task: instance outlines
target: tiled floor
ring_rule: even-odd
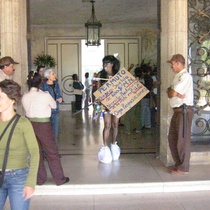
[[[119,127],[118,143],[122,150],[120,159],[109,164],[98,163],[97,154],[102,142],[102,138],[103,120],[92,121],[92,111],[91,109],[74,116],[69,112],[61,112],[60,134],[59,137],[60,142],[59,149],[62,156],[61,160],[64,169],[65,175],[70,177],[70,183],[57,187],[54,183],[50,173],[48,173],[49,179],[45,185],[36,187],[35,195],[31,201],[31,210],[103,210],[150,210],[154,209],[159,210],[180,210],[185,209],[194,210],[205,210],[210,209],[209,199],[210,193],[210,165],[197,165],[191,166],[189,175],[171,175],[161,161],[156,157],[155,153],[158,142],[158,135],[157,129],[153,128],[150,130],[143,131],[140,135],[133,132],[128,137],[124,133],[124,127]],[[9,203],[5,210],[9,209]]]
[[[98,117],[97,120],[92,120],[95,115],[93,112],[92,107],[90,107],[89,111],[85,111],[73,116],[71,112],[63,111],[61,112],[60,131],[59,137],[60,145],[59,149],[61,154],[97,154],[102,142],[103,118]],[[136,134],[133,130],[135,127],[135,119],[134,119],[131,126],[131,135],[125,135],[125,127],[119,126],[118,138],[117,139],[119,145],[123,153],[148,153],[155,152],[156,144],[159,142],[158,138],[157,128],[153,128],[150,130],[144,130],[141,134]],[[123,123],[123,117],[122,120]]]

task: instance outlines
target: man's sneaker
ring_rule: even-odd
[[[103,146],[103,144],[98,153],[98,158],[99,162],[105,163],[109,163],[112,162],[112,157],[110,149],[108,146]]]
[[[117,144],[117,142],[113,143],[115,144],[111,144],[111,149],[112,159],[114,160],[118,160],[120,156],[120,151],[121,153],[120,148]]]

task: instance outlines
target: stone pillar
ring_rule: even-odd
[[[1,57],[10,56],[14,58],[14,60],[19,62],[21,64],[16,65],[16,69],[14,77],[14,80],[19,83],[22,87],[23,92],[27,91],[26,90],[26,79],[28,74],[27,47],[27,21],[26,4],[26,0],[1,0],[0,7],[0,12],[1,10],[0,16],[1,24],[0,22],[1,34]]]
[[[161,100],[160,109],[160,118],[161,116],[160,125],[160,159],[165,165],[169,165],[173,163],[173,161],[168,144],[168,133],[171,117],[173,113],[171,107],[169,106],[168,99],[166,94],[166,90],[170,85],[174,77],[174,74],[170,68],[170,64],[165,62],[170,59],[173,54],[179,53],[183,55],[187,62],[188,37],[188,12],[187,14],[188,8],[188,0],[161,0],[161,72],[161,85],[160,96]]]

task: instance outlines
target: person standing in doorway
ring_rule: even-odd
[[[180,54],[176,54],[167,62],[171,64],[172,71],[176,74],[171,85],[167,90],[167,95],[169,99],[170,106],[172,107],[174,112],[171,120],[168,137],[170,150],[175,164],[172,168],[171,174],[185,174],[189,172],[190,160],[191,138],[191,126],[194,113],[193,106],[193,82],[192,77],[189,73],[185,68],[185,58]]]
[[[56,108],[51,110],[51,121],[57,146],[58,146],[58,141],[59,123],[59,106],[62,102],[63,100],[61,94],[59,85],[57,81],[56,74],[54,70],[54,69],[49,67],[49,68],[44,69],[43,74],[44,80],[41,85],[41,90],[49,92],[49,94],[53,97],[56,102]]]
[[[37,73],[42,77],[40,78],[44,79],[43,73],[44,73],[45,66],[38,66],[37,69]]]
[[[152,90],[153,84],[153,80],[150,74],[151,68],[149,65],[145,65],[145,64],[140,67],[143,73],[143,77],[144,85],[150,92],[142,98],[141,102],[141,106],[142,122],[142,129],[140,130],[149,129],[151,128],[151,121],[150,104],[150,93]]]
[[[6,79],[8,79],[12,80],[13,78],[13,77],[15,70],[15,64],[19,64],[19,63],[13,60],[14,59],[9,56],[6,56],[0,59],[0,81],[2,81]]]
[[[79,81],[78,76],[77,74],[73,74],[72,76],[73,80],[73,88],[78,92],[75,92],[75,103],[76,111],[80,111],[82,108],[83,90],[82,92],[83,88],[84,90],[84,85]]]
[[[97,89],[98,87],[98,83],[97,79],[98,75],[96,72],[94,72],[92,80],[92,85],[91,83],[92,89],[92,102],[94,107],[95,98],[94,93]]]
[[[27,83],[29,87],[29,92],[24,94],[22,100],[23,107],[25,111],[27,118],[30,120],[35,132],[39,146],[40,150],[40,157],[39,167],[37,179],[37,185],[43,185],[47,180],[47,172],[46,167],[44,163],[43,157],[43,153],[41,151],[45,151],[46,156],[46,160],[49,166],[50,171],[52,175],[53,180],[55,181],[56,185],[61,185],[69,182],[69,177],[65,177],[64,174],[54,135],[52,126],[50,120],[51,113],[51,109],[56,109],[56,102],[48,92],[43,92],[40,88],[42,81],[42,79],[38,73],[31,71],[28,76]]]
[[[90,93],[90,89],[91,85],[89,79],[89,74],[87,71],[85,74],[85,108],[88,109],[89,103],[89,101],[91,101]]]
[[[125,132],[126,135],[130,135],[130,130],[132,123],[132,121],[135,122],[135,127],[134,129],[135,133],[141,133],[142,124],[141,121],[141,101],[140,101],[134,105],[131,109],[126,112],[124,116]],[[136,67],[134,71],[135,74],[135,78],[140,82],[142,82],[142,71],[140,67]]]
[[[105,163],[109,163],[113,160],[115,160],[119,159],[120,153],[120,149],[116,141],[118,133],[118,130],[119,118],[110,113],[108,109],[105,109],[104,115],[103,116],[104,120],[103,139],[103,144],[98,153],[98,157],[99,161]],[[101,85],[100,86],[105,83],[108,79],[112,77],[119,71],[120,67],[120,61],[115,57],[111,55],[108,55],[103,58],[102,63],[103,61],[103,69],[99,74],[101,75],[98,77],[106,79],[104,83],[104,80],[100,80]],[[113,130],[111,144],[110,149],[108,146],[108,141],[111,129],[112,128]],[[110,150],[111,147],[111,152]]]

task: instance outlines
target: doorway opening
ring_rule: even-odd
[[[83,85],[85,81],[85,73],[88,72],[90,76],[90,82],[92,78],[95,71],[97,73],[102,70],[102,60],[104,56],[105,53],[104,40],[101,40],[101,45],[99,46],[91,46],[87,47],[85,44],[85,40],[81,40],[81,48],[82,54],[81,52],[82,57],[81,59],[82,67],[81,78]]]

